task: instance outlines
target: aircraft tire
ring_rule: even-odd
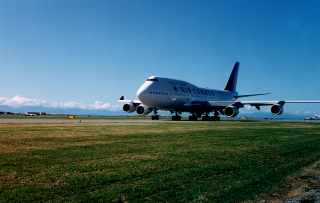
[[[220,121],[220,117],[218,116],[213,116],[212,119],[214,121]]]
[[[172,121],[181,121],[181,116],[172,116]]]
[[[196,116],[189,116],[189,121],[197,121],[198,120]]]
[[[159,115],[152,115],[151,118],[153,120],[159,120]]]
[[[202,121],[210,121],[211,120],[209,116],[202,116]]]

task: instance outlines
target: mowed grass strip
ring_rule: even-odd
[[[276,190],[282,184],[286,177],[298,171],[302,168],[320,159],[320,125],[305,123],[249,122],[218,122],[160,123],[150,125],[128,126],[56,126],[42,127],[32,126],[0,127],[0,145],[8,147],[0,149],[0,202],[17,201],[71,201],[78,202],[95,201],[116,202],[120,200],[131,202],[231,202],[254,199],[258,198],[260,194],[269,193]]]

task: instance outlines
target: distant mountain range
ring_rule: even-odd
[[[36,112],[45,112],[49,114],[62,114],[85,115],[114,116],[119,115],[137,115],[134,113],[129,114],[122,111],[122,107],[118,104],[110,102],[104,101],[97,101],[89,103],[86,103],[74,101],[52,101],[43,99],[26,97],[18,95],[11,97],[6,97],[4,96],[0,97],[0,111],[7,112],[17,113]],[[271,114],[270,110],[267,111],[263,109],[260,112],[255,109],[251,109],[243,108],[237,118],[250,119],[280,119],[297,120],[301,120],[308,116],[311,117],[317,113],[310,113],[305,112],[297,113],[286,112],[280,116],[275,116]],[[170,113],[167,111],[159,111],[160,115],[165,116],[170,116]],[[183,116],[187,116],[190,114],[184,113]]]
[[[51,107],[33,106],[12,107],[10,106],[0,105],[0,111],[19,113],[32,112],[45,112],[51,114],[63,114],[86,115],[102,115],[106,116],[127,115],[132,115],[134,114],[129,114],[124,112],[119,109],[120,110],[107,110],[103,109],[94,110],[90,109],[70,108],[55,108]],[[302,120],[307,116],[313,116],[309,114],[304,114],[284,113],[283,115],[279,116],[275,116],[270,113],[271,112],[257,111],[246,111],[244,112],[240,112],[239,117],[238,115],[239,118],[266,119],[277,119],[298,120]],[[167,112],[162,112],[159,114],[163,115],[167,115],[165,116],[171,115]]]
[[[125,113],[120,111],[106,110],[93,110],[89,109],[71,108],[54,108],[50,107],[34,106],[13,107],[8,106],[0,105],[0,111],[17,113],[34,112],[45,112],[51,114],[65,114],[84,115],[126,115]]]
[[[261,111],[259,112],[249,112],[240,113],[239,115],[240,119],[241,117],[257,119],[273,119],[290,120],[302,120],[308,115],[303,114],[285,113],[279,116],[276,116],[268,112],[265,112]]]

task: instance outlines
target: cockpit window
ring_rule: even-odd
[[[149,81],[158,82],[159,80],[155,78],[150,78],[145,81]]]

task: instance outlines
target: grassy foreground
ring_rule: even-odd
[[[221,122],[217,123],[205,122],[166,123],[158,122],[144,125],[68,126],[0,126],[0,202],[17,201],[61,201],[148,202],[232,202],[259,198],[260,194],[267,194],[278,189],[286,178],[306,166],[320,159],[320,124],[272,122]]]

